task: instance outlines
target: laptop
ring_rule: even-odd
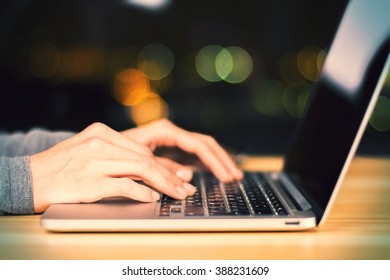
[[[41,217],[41,226],[50,231],[73,232],[128,232],[139,231],[143,232],[182,231],[291,231],[312,229],[318,227],[325,221],[360,141],[385,79],[390,66],[390,18],[387,13],[390,9],[390,0],[365,1],[357,0],[349,2],[329,51],[319,79],[313,87],[304,115],[298,126],[289,152],[285,157],[283,169],[279,172],[257,172],[245,173],[245,177],[242,181],[225,184],[218,181],[210,172],[202,171],[196,173],[192,182],[197,188],[197,193],[185,200],[175,200],[164,195],[157,203],[142,203],[123,198],[111,198],[92,203],[68,204],[52,204]]]

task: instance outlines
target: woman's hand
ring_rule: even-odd
[[[208,167],[221,181],[229,181],[242,179],[243,175],[242,171],[236,167],[232,159],[222,147],[210,136],[184,130],[176,126],[167,120],[164,119],[142,126],[124,131],[121,133],[130,139],[148,147],[153,151],[156,147],[160,146],[177,147],[187,152],[192,153],[198,156],[206,167]],[[183,166],[177,164],[175,167],[178,176],[185,180],[192,177],[191,171]],[[168,164],[172,167],[172,161]]]
[[[31,171],[32,175],[34,208],[35,212],[44,212],[51,203],[64,203],[93,202],[106,197],[121,196],[141,201],[148,202],[156,201],[160,198],[159,191],[178,199],[182,199],[195,192],[195,188],[171,171],[177,171],[179,165],[171,161],[156,158],[148,147],[123,135],[100,123],[96,123],[88,127],[83,131],[47,150],[30,157]],[[156,190],[150,188],[136,182],[141,179]]]

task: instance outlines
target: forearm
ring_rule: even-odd
[[[12,157],[19,156],[31,155],[42,151],[47,149],[64,140],[74,135],[74,133],[68,132],[51,132],[41,129],[34,129],[27,133],[0,134],[0,156]]]
[[[29,160],[28,156],[10,158],[6,157],[0,156],[0,215],[7,213],[10,214],[34,214],[32,188],[32,184]]]
[[[27,133],[0,134],[0,215],[7,213],[10,214],[34,214],[31,172],[30,168],[29,155],[35,154],[47,149],[64,140],[72,136],[75,133],[65,132],[51,132],[40,129],[34,129]]]

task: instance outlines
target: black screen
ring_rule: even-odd
[[[379,93],[378,82],[383,71],[389,55],[390,29],[390,18],[387,13],[390,9],[390,1],[382,0],[378,1],[351,1],[347,8],[329,52],[319,81],[312,90],[310,99],[304,115],[298,127],[293,145],[285,161],[284,172],[289,178],[302,192],[312,204],[317,216],[321,218],[329,201],[350,152],[359,130],[365,126],[363,121],[370,103],[375,101],[374,93]]]

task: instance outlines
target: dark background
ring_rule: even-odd
[[[136,54],[145,46],[152,43],[161,43],[168,47],[174,55],[175,64],[161,97],[169,108],[169,118],[181,127],[213,135],[224,144],[240,152],[263,154],[279,154],[286,151],[294,128],[299,118],[299,114],[294,114],[283,102],[283,97],[292,84],[306,89],[313,82],[300,73],[296,65],[297,54],[310,45],[325,52],[330,44],[347,2],[346,0],[320,1],[305,0],[251,1],[186,1],[172,0],[164,9],[153,11],[137,7],[123,0],[82,0],[78,1],[28,0],[1,1],[0,11],[0,129],[12,131],[41,127],[56,130],[70,130],[79,131],[94,121],[100,121],[119,131],[135,125],[128,113],[130,109],[120,104],[113,96],[113,83],[117,72],[136,65]],[[253,62],[253,72],[243,83],[233,84],[224,81],[206,82],[195,71],[195,55],[202,47],[216,43],[224,47],[239,46],[251,55]],[[369,124],[359,149],[358,154],[390,155],[390,134],[388,102],[383,103],[377,119],[381,119],[382,126],[376,128]],[[270,82],[278,85],[279,90],[274,111],[260,112],[253,104],[253,100],[260,102],[267,96],[261,89]],[[389,78],[382,93],[386,102],[390,92]],[[37,69],[40,65],[49,72],[41,73]],[[70,67],[66,73],[61,70],[64,64]],[[37,51],[44,59],[36,61]]]

